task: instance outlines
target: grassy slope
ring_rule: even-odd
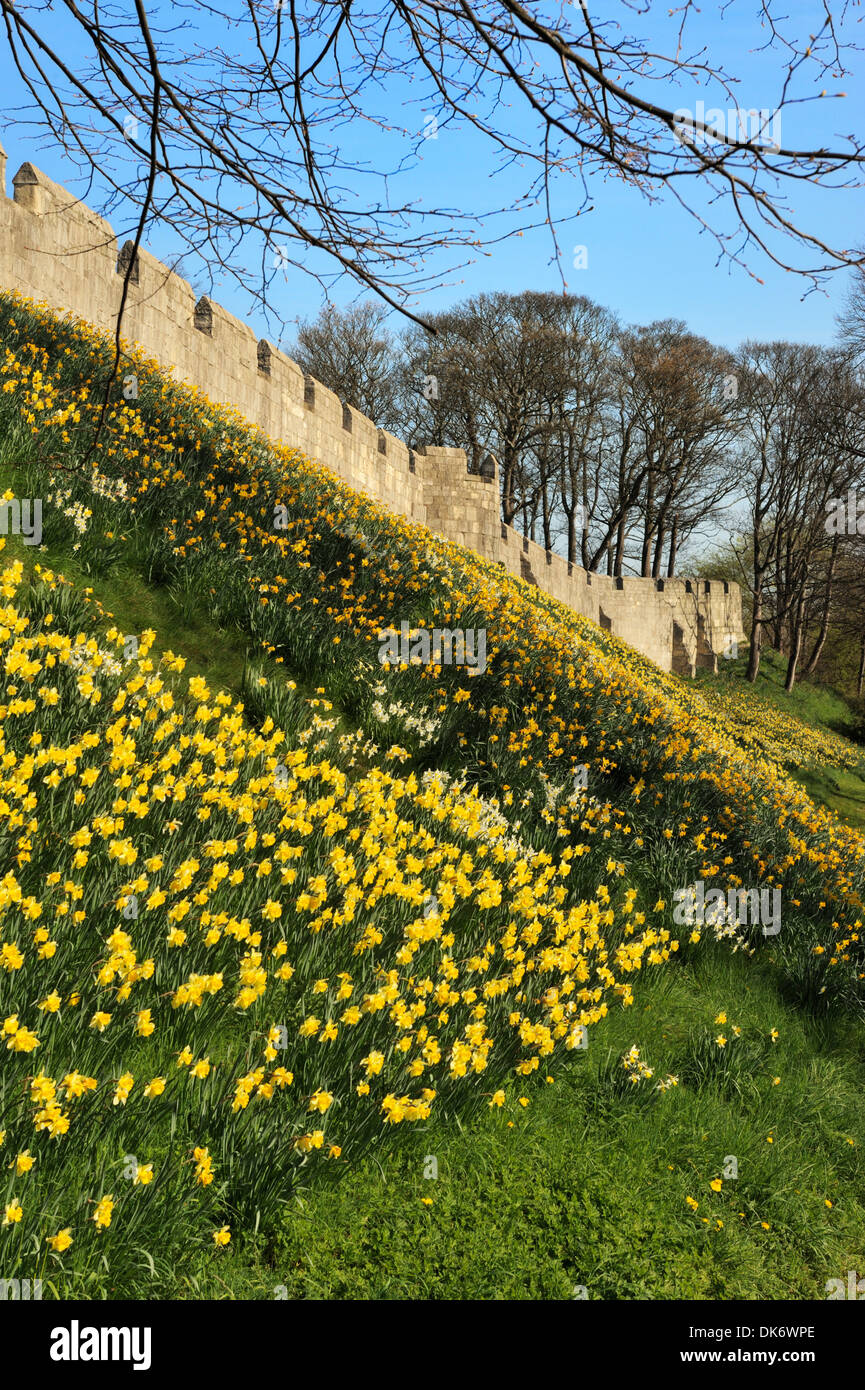
[[[149,628],[157,632],[155,646],[158,650],[173,649],[183,653],[189,674],[201,676],[214,685],[240,696],[243,672],[250,645],[241,633],[231,632],[211,621],[204,598],[148,582],[143,561],[132,545],[106,573],[94,574],[82,566],[67,544],[46,545],[44,550],[27,544],[17,534],[5,537],[4,557],[22,561],[26,578],[32,578],[36,564],[62,572],[64,577],[82,589],[90,588],[106,610],[105,628],[110,627],[109,617],[124,632],[140,633]],[[0,462],[0,492],[20,486],[15,469]]]
[[[273,1256],[273,1270],[290,1297],[457,1298],[746,1299],[825,1298],[825,1281],[865,1264],[865,1202],[854,1194],[865,1132],[859,1099],[865,1072],[865,1027],[858,1021],[814,1020],[786,1000],[771,966],[706,946],[673,971],[656,972],[642,980],[635,1009],[609,1016],[593,1031],[593,1049],[510,1127],[501,1115],[463,1135],[432,1128],[381,1162],[367,1162],[335,1192],[313,1193]],[[802,683],[788,696],[783,689],[784,663],[769,652],[754,690],[743,681],[744,662],[725,664],[716,678],[702,673],[699,684],[744,701],[761,700],[819,730],[846,732],[854,721],[847,703],[831,689]],[[789,769],[811,795],[855,826],[865,825],[865,780],[851,771],[813,765]],[[614,1081],[621,1055],[636,1043],[656,1077],[633,1090]],[[739,1177],[711,1190],[730,1154],[738,1160]],[[655,1078],[677,1074],[681,1084],[660,1097],[652,1094]],[[439,1178],[425,1181],[425,1159],[438,1158]]]
[[[809,768],[793,773],[797,780],[804,786],[810,797],[828,807],[849,824],[860,829],[865,829],[865,779],[852,772],[817,768]]]
[[[339,1185],[305,1192],[279,1234],[226,1251],[186,1254],[169,1282],[109,1287],[111,1296],[155,1297],[570,1298],[583,1286],[590,1298],[822,1298],[826,1281],[865,1264],[865,1208],[861,1158],[865,1134],[860,1098],[865,1080],[865,1026],[862,1021],[811,1017],[785,996],[768,949],[750,961],[705,942],[696,950],[684,949],[675,965],[643,972],[632,1009],[615,1011],[592,1029],[589,1053],[576,1053],[553,1085],[533,1089],[530,1107],[489,1112],[469,1129],[436,1121],[395,1132],[392,1148],[359,1164]],[[250,640],[211,622],[207,594],[172,591],[149,580],[145,560],[131,543],[120,560],[94,574],[83,570],[66,544],[39,553],[8,536],[5,554],[50,566],[95,593],[123,631],[156,630],[156,648],[171,648],[188,658],[187,670],[240,695]],[[830,692],[805,685],[784,696],[777,665],[765,658],[756,694],[814,727],[847,727],[848,708]],[[852,771],[814,765],[791,770],[815,797],[855,820],[865,783]],[[726,662],[717,678],[702,677],[706,687],[745,705],[754,695]],[[620,1058],[634,1044],[655,1072],[653,1080],[628,1088]],[[739,1177],[711,1191],[730,1154],[738,1161]],[[659,1096],[652,1087],[670,1072],[680,1084]],[[0,469],[0,489],[17,484],[13,469]],[[438,1178],[425,1178],[431,1156],[437,1161]],[[302,671],[281,669],[304,686]]]
[[[402,1152],[351,1175],[337,1193],[315,1193],[275,1253],[274,1272],[294,1297],[571,1298],[582,1285],[590,1298],[821,1298],[827,1277],[863,1263],[863,1205],[852,1193],[864,1134],[857,1094],[862,1068],[849,1061],[847,1043],[861,1040],[811,1028],[779,1001],[769,978],[758,978],[749,964],[718,954],[646,984],[632,1015],[615,1015],[599,1029],[593,1052],[547,1090],[512,1128],[498,1115],[469,1133],[414,1135]],[[615,1086],[618,1058],[635,1041],[663,1075],[669,1068],[680,1075],[680,1086],[661,1096]],[[684,1079],[699,1073],[720,1010],[744,1029],[739,1044],[754,1050],[740,1073],[732,1051],[723,1055],[729,1067],[698,1087]],[[739,1178],[711,1191],[728,1155],[738,1159]],[[433,1153],[439,1161],[438,1180],[424,1180],[424,1158]],[[776,1044],[767,1038],[773,1024],[780,1034]],[[685,1202],[689,1195],[700,1204],[694,1213]]]
[[[771,967],[705,944],[675,967],[651,972],[640,983],[634,1008],[615,1012],[593,1030],[591,1048],[521,1113],[493,1113],[469,1130],[434,1122],[404,1134],[390,1151],[362,1163],[338,1184],[306,1193],[278,1238],[212,1257],[196,1255],[176,1268],[173,1286],[153,1288],[149,1296],[172,1298],[574,1298],[585,1288],[588,1298],[822,1298],[826,1280],[865,1264],[865,1213],[860,1164],[865,1128],[859,1099],[865,1079],[865,1025],[811,1020],[782,998]],[[67,546],[40,553],[9,536],[6,550],[30,567],[39,560],[93,591],[123,630],[156,629],[157,644],[188,656],[190,670],[238,694],[248,647],[244,637],[213,626],[201,595],[175,595],[148,581],[133,552],[103,576],[84,574]],[[843,710],[833,693],[802,688],[789,707],[811,723],[843,723]],[[656,1074],[634,1089],[622,1085],[621,1055],[635,1043]],[[862,785],[853,773],[814,768],[798,774],[817,795],[841,782]],[[729,1154],[738,1160],[739,1178],[711,1191]],[[760,693],[783,707],[769,661]],[[659,1096],[651,1088],[668,1072],[678,1076],[680,1085]],[[737,678],[725,670],[715,683],[730,693]],[[430,1156],[437,1160],[438,1178],[424,1178]],[[142,1296],[141,1285],[109,1293]],[[729,1039],[722,1050],[712,1040],[721,1033]]]
[[[735,661],[722,660],[716,677],[705,670],[697,673],[697,683],[718,690],[741,689],[750,690],[760,699],[794,715],[807,724],[823,726],[843,734],[850,732],[855,722],[855,716],[846,701],[832,688],[807,681],[799,681],[789,693],[784,690],[787,662],[782,655],[767,647],[762,653],[759,672],[753,687],[744,684],[744,673],[747,663],[747,649],[743,649]]]
[[[799,682],[789,694],[784,689],[786,659],[769,648],[762,655],[757,681],[752,687],[743,680],[748,651],[743,652],[736,661],[721,661],[717,677],[705,672],[698,673],[697,685],[721,696],[731,695],[738,700],[755,700],[792,715],[808,726],[851,736],[857,726],[858,718],[846,701],[832,688],[807,681]],[[815,766],[789,766],[788,771],[803,786],[812,799],[827,807],[855,828],[865,828],[865,777],[855,770]]]

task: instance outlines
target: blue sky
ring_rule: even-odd
[[[652,205],[620,181],[595,175],[589,184],[594,209],[563,229],[560,238],[568,287],[613,309],[628,324],[668,317],[683,318],[693,330],[729,347],[748,337],[831,342],[848,277],[835,274],[826,292],[802,297],[809,286],[801,278],[777,268],[756,251],[748,258],[753,275],[718,259],[718,246],[670,196]],[[422,162],[397,186],[400,198],[423,198],[427,205],[448,205],[466,211],[488,206],[511,206],[523,188],[524,171],[495,172],[497,162],[475,134],[443,125],[436,140],[424,141]],[[765,41],[756,3],[735,0],[721,16],[713,4],[700,13],[689,47],[707,46],[709,58],[741,79],[736,98],[740,106],[772,107],[776,103],[783,67],[779,54],[756,52]],[[420,311],[443,309],[463,295],[483,290],[560,289],[562,280],[551,260],[550,233],[541,229],[494,245],[457,276],[457,281],[414,302]],[[857,56],[858,70],[841,81],[825,80],[828,93],[844,90],[848,96],[795,107],[786,113],[782,141],[787,148],[837,145],[837,135],[862,132],[865,113],[864,61]],[[865,242],[865,194],[861,191],[830,191],[803,184],[794,188],[794,217],[834,244],[852,247]],[[15,169],[27,158],[80,194],[58,144],[35,147],[32,132],[10,128],[8,116],[0,119],[0,136],[8,152],[7,192]],[[274,308],[284,318],[315,316],[324,296],[316,280],[293,268],[275,293]],[[643,94],[671,107],[730,106],[729,99],[707,89],[646,83]],[[263,319],[229,281],[216,288],[215,297],[260,333],[267,331]],[[633,8],[605,1],[604,15],[617,14],[640,31],[668,35],[668,8],[651,6],[651,20],[635,24]],[[401,106],[401,92],[381,93],[397,124],[419,126],[423,110],[435,111],[435,102],[423,100],[409,110]],[[370,158],[369,129],[358,126],[340,132],[341,152],[350,159]],[[782,6],[792,28],[805,34],[820,8],[795,0]],[[0,67],[8,112],[22,100],[21,88],[5,52]],[[562,179],[555,188],[555,208],[566,213],[574,210],[574,188]],[[168,259],[178,249],[165,232],[147,242],[154,253]],[[357,298],[359,289],[343,281],[332,293],[337,304]],[[192,16],[203,44],[214,38],[205,12]],[[571,269],[572,248],[578,243],[587,246],[587,268]],[[187,262],[185,270],[197,291],[202,288],[201,268]],[[78,42],[71,39],[66,57],[74,68]],[[427,268],[437,272],[445,266],[434,261]],[[515,114],[516,129],[527,130]],[[366,185],[358,179],[358,197]]]

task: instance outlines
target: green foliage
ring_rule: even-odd
[[[861,1095],[865,1077],[865,1032],[855,967],[831,974],[812,946],[820,883],[815,876],[785,920],[784,940],[749,958],[708,942],[682,947],[679,966],[642,972],[633,1009],[613,1011],[592,1030],[590,1047],[548,1086],[542,1074],[524,1086],[528,1107],[490,1108],[479,1091],[469,1128],[449,1114],[409,1133],[399,1132],[355,1167],[333,1162],[333,1180],[311,1190],[281,1188],[276,1167],[257,1186],[241,1168],[220,1198],[237,1224],[232,1248],[203,1244],[179,1189],[171,1225],[156,1215],[156,1182],[138,1206],[135,1227],[105,1268],[94,1232],[64,1267],[63,1297],[244,1298],[571,1298],[583,1286],[590,1298],[822,1298],[826,1280],[865,1263]],[[374,661],[359,642],[329,645],[309,601],[286,626],[250,598],[244,561],[236,554],[206,551],[179,564],[164,533],[165,519],[182,514],[184,484],[117,526],[117,511],[97,498],[85,537],[52,511],[39,552],[8,536],[5,554],[51,567],[96,595],[122,631],[156,630],[156,645],[187,657],[187,671],[237,695],[258,727],[270,719],[292,736],[322,681],[340,732],[366,725]],[[649,734],[635,729],[597,681],[581,691],[583,727],[604,732],[605,748],[628,747],[602,784],[605,795],[630,797],[639,767],[648,787],[633,816],[642,841],[612,831],[609,847],[643,900],[666,899],[695,873],[693,847],[676,836],[677,822],[694,808],[713,825],[726,811],[717,787],[676,784]],[[411,767],[464,770],[484,793],[515,787],[526,842],[555,848],[555,826],[542,812],[544,787],[535,770],[504,759],[494,774],[491,732],[475,710],[448,708],[435,741],[410,748]],[[761,700],[820,732],[853,728],[849,706],[832,691],[805,683],[785,696],[782,663],[767,652],[756,691]],[[415,555],[372,527],[361,537],[335,522],[317,532],[308,567],[329,575],[349,559],[384,553],[395,573],[412,572]],[[50,474],[4,398],[0,396],[0,487],[36,496]],[[865,823],[865,777],[852,766],[799,765],[792,770],[810,793],[857,825]],[[138,1146],[159,1170],[161,1153],[116,1112],[107,1116],[103,1169],[84,1173],[69,1164],[64,1179],[75,1190],[116,1185],[118,1166]],[[517,719],[521,697],[507,679],[525,660],[522,650],[502,645],[494,678],[478,677],[479,705],[498,704]],[[412,611],[413,622],[433,621],[443,600],[460,603],[453,575],[429,569]],[[739,703],[744,728],[754,710],[740,659],[698,685]],[[50,602],[69,630],[104,629],[76,589],[63,587]],[[631,1084],[621,1058],[635,1046],[654,1075]],[[727,819],[730,852],[741,861],[751,828]],[[598,873],[577,859],[571,885],[594,892]],[[616,644],[599,632],[586,664],[616,656]],[[483,626],[484,611],[466,601],[457,613],[461,626]],[[215,465],[207,449],[196,462],[189,447],[182,463],[188,475]],[[421,704],[429,695],[409,672],[404,699]],[[49,1285],[59,1262],[42,1248],[39,1268]],[[732,1154],[740,1175],[711,1189]],[[295,498],[296,509],[319,509],[314,491]],[[778,828],[767,821],[757,831],[772,845]],[[438,1178],[423,1177],[428,1156],[438,1159]],[[219,1159],[220,1133],[201,1134]],[[651,797],[663,785],[665,804],[656,810]],[[267,1165],[269,1155],[253,1150],[250,1162]],[[568,687],[549,678],[563,704]],[[190,445],[201,422],[188,417]]]

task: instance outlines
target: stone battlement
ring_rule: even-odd
[[[712,666],[730,638],[742,640],[741,594],[737,584],[683,580],[620,579],[583,570],[501,524],[498,471],[489,479],[468,473],[464,450],[429,446],[413,451],[300,369],[296,363],[208,297],[196,298],[189,283],[142,248],[138,254],[123,320],[123,335],[214,401],[230,405],[272,437],[322,462],[350,486],[449,540],[465,546],[532,583],[615,634],[667,670],[690,674],[699,666]],[[110,224],[28,162],[12,179],[14,197],[5,196],[6,155],[0,146],[0,284],[110,331],[114,328],[131,244],[120,248]]]

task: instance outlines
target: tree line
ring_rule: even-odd
[[[430,329],[413,324],[396,334],[389,328],[387,307],[368,301],[343,310],[327,303],[315,319],[301,323],[291,353],[305,371],[413,448],[434,444],[464,448],[470,472],[479,472],[489,452],[499,460],[502,521],[589,571],[657,578],[676,576],[684,553],[743,585],[750,636],[748,677],[755,681],[765,642],[786,655],[788,689],[802,672],[812,674],[837,646],[832,624],[851,624],[862,655],[857,677],[860,695],[865,681],[865,337],[861,284],[856,280],[835,345],[748,341],[734,351],[717,346],[673,318],[631,327],[588,297],[537,291],[480,293],[430,318]]]

